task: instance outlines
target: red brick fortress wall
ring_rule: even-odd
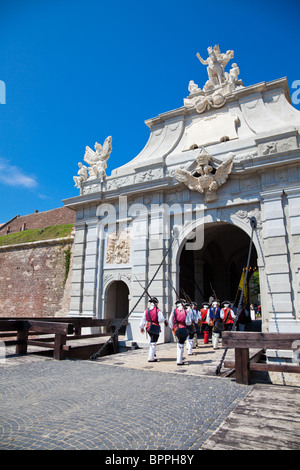
[[[68,275],[66,278],[67,255],[66,251],[72,252],[72,243],[67,244],[58,241],[53,243],[45,242],[33,243],[22,246],[0,247],[0,261],[1,265],[0,274],[0,316],[5,317],[14,316],[18,317],[27,316],[65,316],[69,313],[70,292],[71,262]]]
[[[23,216],[17,216],[11,221],[6,225],[3,220],[3,225],[0,229],[0,236],[6,235],[8,233],[14,233],[28,229],[41,229],[49,226],[65,224],[74,224],[76,217],[76,212],[70,209],[63,207],[43,212],[35,212],[35,213]]]
[[[69,312],[73,243],[74,233],[72,232],[63,238],[34,241],[9,245],[5,245],[5,235],[20,232],[25,232],[30,229],[43,229],[47,227],[69,225],[75,224],[76,212],[63,207],[44,212],[31,214],[20,217],[18,216],[0,228],[0,237],[4,242],[0,247],[0,317],[66,316]]]

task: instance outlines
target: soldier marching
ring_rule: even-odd
[[[164,324],[170,327],[173,332],[177,345],[177,365],[180,366],[185,364],[183,357],[185,343],[187,350],[187,354],[192,356],[193,350],[198,344],[201,331],[203,334],[203,344],[208,345],[211,339],[213,350],[217,350],[219,346],[219,342],[223,331],[230,331],[232,328],[236,319],[236,311],[232,302],[225,300],[221,303],[215,298],[209,300],[213,301],[202,302],[202,307],[199,312],[196,302],[178,297],[167,321],[158,307],[158,301],[156,297],[150,297],[149,302],[149,307],[145,310],[140,323],[140,329],[142,333],[147,332],[150,339],[148,362],[156,362],[156,347],[161,330],[160,324]]]

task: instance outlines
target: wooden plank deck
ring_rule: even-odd
[[[255,384],[249,393],[229,415],[221,425],[204,444],[201,448],[207,450],[300,450],[300,389],[296,387],[283,386],[259,384]]]

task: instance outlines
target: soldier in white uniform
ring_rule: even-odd
[[[194,339],[197,332],[196,326],[198,325],[199,321],[199,315],[198,311],[194,308],[195,303],[191,303],[193,304],[186,304],[186,306],[185,307],[189,315],[192,322],[190,326],[186,327],[189,331],[189,336],[187,339],[186,343],[187,347],[188,355],[192,355],[192,352],[194,344]]]

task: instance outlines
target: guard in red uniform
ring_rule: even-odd
[[[146,330],[150,337],[150,346],[149,351],[148,362],[154,362],[158,359],[155,359],[156,347],[159,336],[161,330],[160,323],[164,322],[167,327],[167,321],[163,316],[162,312],[158,309],[158,300],[155,296],[149,299],[149,307],[144,313],[140,323],[140,329],[142,333],[145,331],[145,327],[146,325]]]
[[[189,313],[183,308],[184,302],[183,300],[178,300],[176,303],[176,307],[170,315],[169,320],[169,326],[173,331],[176,337],[177,341],[177,365],[182,365],[184,364],[183,360],[184,344],[189,334],[187,327],[191,325],[192,321]]]
[[[209,304],[208,302],[204,302],[202,305],[202,308],[200,312],[202,321],[202,330],[204,333],[204,344],[208,344],[209,342],[209,335],[210,329],[209,325],[207,321],[207,315],[209,311]]]
[[[233,326],[234,320],[236,317],[235,313],[233,311],[230,307],[230,302],[226,300],[222,304],[221,313],[220,311],[220,316],[223,321],[223,323],[225,331],[231,331],[231,330]]]

